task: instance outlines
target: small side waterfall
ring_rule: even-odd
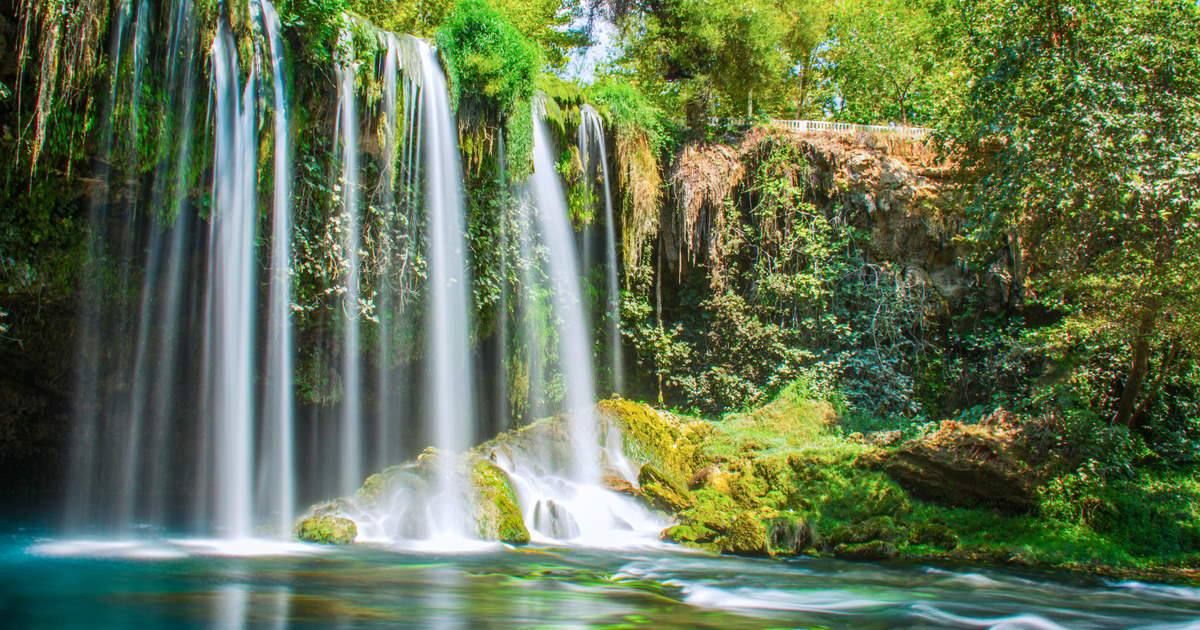
[[[438,464],[438,483],[440,491],[433,507],[437,531],[448,537],[467,536],[463,492],[450,454],[461,453],[471,446],[477,423],[472,359],[470,347],[471,281],[468,275],[463,180],[457,140],[457,129],[450,106],[448,85],[433,49],[420,39],[408,38],[418,64],[424,165],[425,206],[428,244],[427,355],[431,365],[424,393],[430,430],[434,445],[442,455]]]
[[[535,104],[533,131],[534,172],[528,184],[534,203],[537,224],[547,250],[549,279],[556,321],[559,327],[559,364],[565,380],[565,403],[573,455],[571,465],[573,478],[582,483],[599,482],[599,448],[593,406],[596,399],[588,319],[583,302],[578,261],[575,244],[568,218],[567,202],[562,183],[556,171],[552,140],[539,104]]]
[[[606,293],[606,310],[605,314],[610,368],[611,385],[614,392],[619,394],[624,391],[623,361],[620,329],[621,323],[616,240],[616,230],[603,121],[596,110],[587,104],[580,108],[581,121],[578,130],[578,147],[584,178],[589,182],[594,182],[597,167],[601,176],[604,205]]]
[[[103,351],[107,315],[100,297],[104,292],[99,280],[108,249],[107,226],[109,214],[108,201],[112,175],[111,160],[114,142],[113,120],[120,82],[119,67],[124,48],[124,33],[130,19],[127,1],[116,8],[110,28],[109,58],[111,62],[110,87],[99,122],[101,126],[93,175],[101,184],[100,192],[94,193],[89,201],[88,218],[89,231],[80,294],[78,358],[74,376],[73,409],[74,432],[72,438],[65,521],[69,530],[84,530],[89,524],[107,521],[109,515],[99,512],[96,498],[111,500],[111,490],[104,480],[104,463],[96,452],[104,452],[108,407],[103,377],[108,368]]]
[[[365,477],[362,462],[362,425],[360,335],[360,274],[361,220],[360,213],[358,120],[354,82],[356,70],[353,66],[340,66],[336,69],[339,87],[339,122],[342,157],[343,251],[345,258],[345,279],[342,309],[343,338],[342,355],[342,397],[340,443],[340,468],[339,487],[343,493],[352,493]]]
[[[263,495],[270,498],[267,508],[273,515],[277,534],[282,537],[289,536],[295,511],[294,429],[293,394],[293,337],[291,315],[291,249],[292,227],[291,183],[292,177],[288,103],[284,80],[286,70],[280,20],[271,0],[259,0],[261,4],[261,20],[269,45],[273,88],[274,156],[271,267],[267,338],[267,379],[264,404],[265,434],[263,454]]]
[[[209,300],[212,316],[207,336],[213,346],[206,369],[212,389],[210,409],[215,427],[212,440],[221,447],[214,450],[216,495],[214,520],[217,530],[229,538],[248,538],[252,530],[252,490],[254,429],[255,267],[257,153],[255,75],[253,69],[243,89],[239,84],[237,50],[227,22],[221,19],[212,50],[214,80],[215,134],[213,190],[213,218],[211,223]]]
[[[376,453],[371,468],[379,470],[393,463],[394,390],[398,385],[392,378],[392,335],[395,313],[392,295],[394,288],[389,284],[397,255],[389,238],[384,242],[377,305],[378,331],[376,353],[376,401],[373,439]],[[398,109],[400,60],[400,44],[398,36],[388,33],[386,37],[386,47],[383,63],[383,105],[384,109],[383,132],[383,162],[381,175],[380,200],[389,237],[395,228],[397,217],[396,188],[398,155],[400,146]]]

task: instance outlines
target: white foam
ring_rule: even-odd
[[[828,614],[845,614],[888,606],[888,602],[859,597],[846,591],[830,590],[804,592],[770,589],[738,588],[724,589],[705,585],[669,581],[665,583],[680,587],[684,594],[684,602],[700,607],[729,610],[761,610],[823,613]]]
[[[1112,584],[1114,587],[1139,593],[1147,593],[1169,598],[1190,601],[1200,601],[1200,588],[1146,583],[1135,581],[1126,581]]]
[[[247,538],[239,539],[196,539],[131,540],[75,539],[43,541],[35,544],[28,548],[29,554],[50,557],[115,558],[138,560],[170,560],[196,556],[219,557],[251,557],[305,555],[323,553],[327,548],[316,545],[276,540]]]
[[[997,630],[1061,630],[1065,627],[1047,618],[1032,614],[1022,614],[1000,617],[974,617],[954,614],[931,605],[923,604],[916,604],[912,610],[927,620],[968,628],[987,628]]]

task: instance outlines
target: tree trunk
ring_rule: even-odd
[[[1148,371],[1148,367],[1150,351],[1150,339],[1157,317],[1157,307],[1151,307],[1144,310],[1133,344],[1133,357],[1129,372],[1126,379],[1115,417],[1115,422],[1123,425],[1132,427],[1135,419],[1138,399]]]
[[[1025,283],[1026,279],[1025,268],[1025,260],[1022,240],[1019,232],[1014,229],[1009,232],[1008,246],[1012,265],[1012,284],[1010,292],[1009,306],[1015,306],[1023,304],[1025,296]]]

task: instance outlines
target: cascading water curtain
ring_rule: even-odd
[[[614,216],[608,159],[603,122],[598,112],[590,106],[585,105],[580,108],[581,121],[578,130],[578,146],[583,174],[589,182],[593,182],[598,169],[601,179],[604,207],[606,293],[605,316],[611,385],[613,392],[621,394],[624,390],[623,360],[620,327],[620,295],[619,291],[615,217]]]

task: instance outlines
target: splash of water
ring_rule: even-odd
[[[392,377],[391,339],[394,314],[391,290],[388,281],[393,273],[394,258],[392,242],[386,239],[382,247],[382,262],[379,274],[381,290],[377,291],[378,311],[375,428],[373,439],[375,446],[374,469],[382,469],[393,461],[393,391],[398,385]],[[397,210],[395,185],[397,178],[397,161],[401,141],[399,137],[398,94],[400,64],[400,42],[397,36],[387,33],[383,67],[383,100],[384,112],[383,131],[384,141],[380,199],[388,235],[394,230]]]
[[[362,425],[360,343],[360,265],[359,252],[361,241],[359,190],[359,157],[358,120],[354,86],[356,70],[355,66],[339,66],[336,71],[338,76],[340,113],[339,122],[342,152],[342,193],[344,229],[345,233],[343,247],[346,258],[346,269],[342,313],[343,317],[342,378],[343,393],[341,419],[339,488],[345,493],[353,492],[363,478],[361,429]]]

